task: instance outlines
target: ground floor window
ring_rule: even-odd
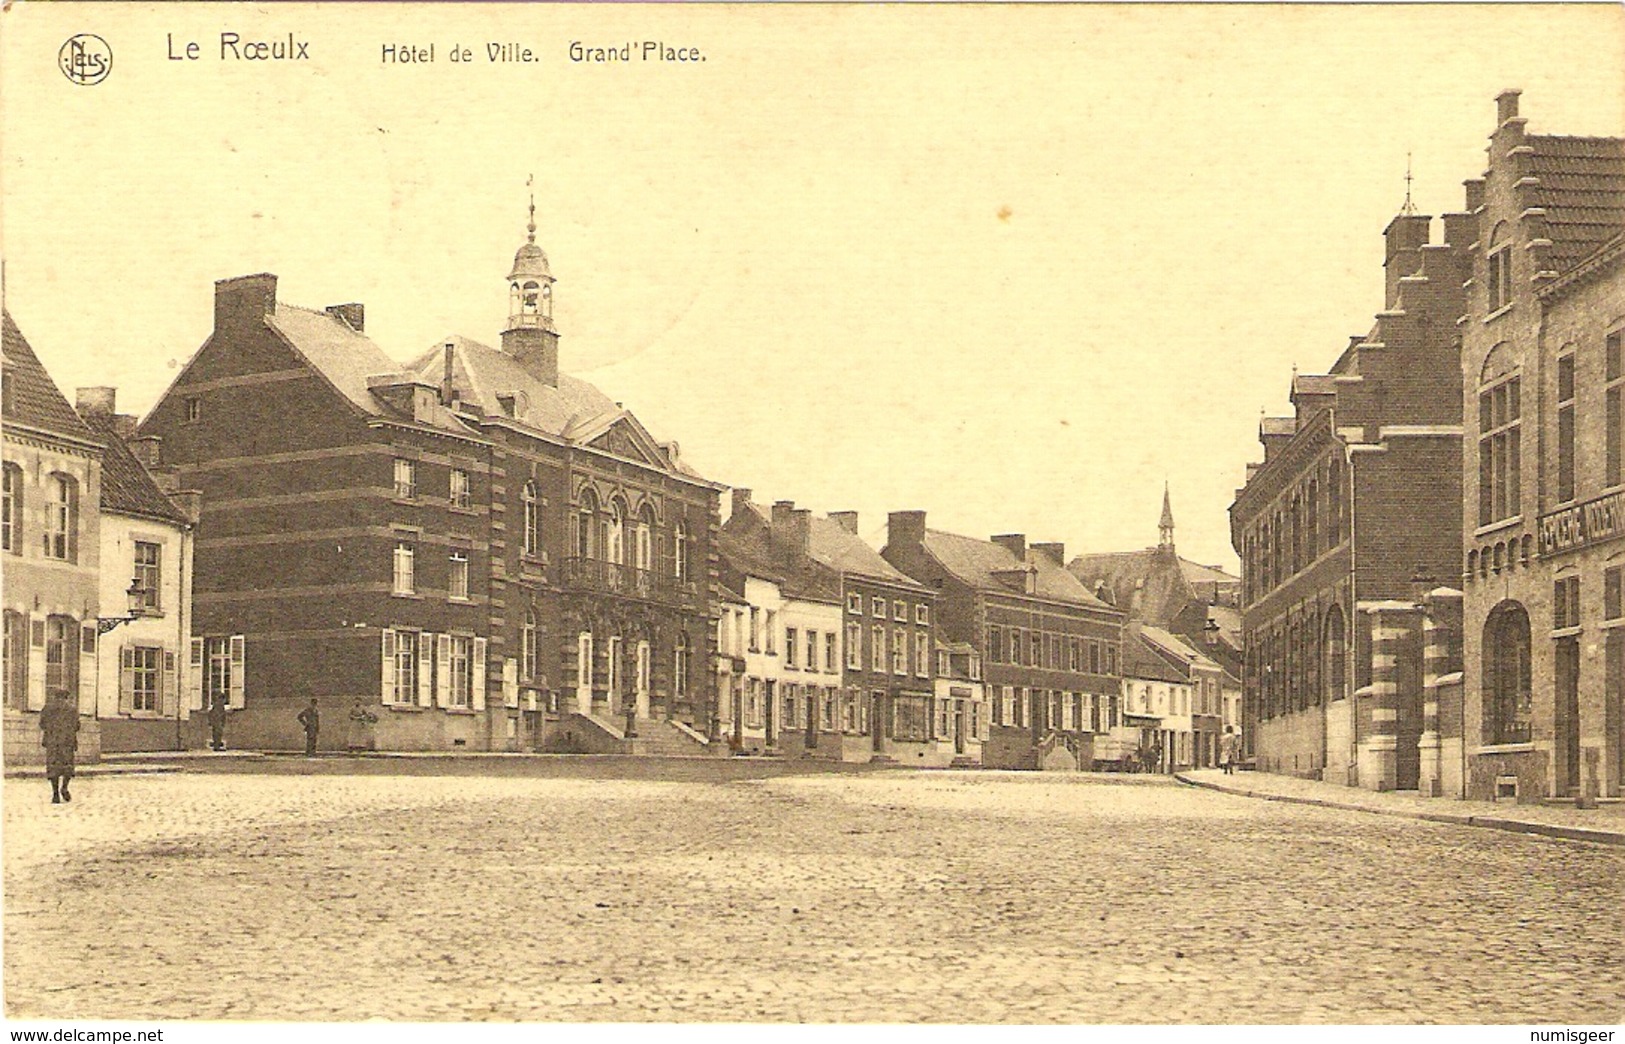
[[[893,701],[893,738],[902,741],[928,741],[931,737],[930,698],[912,695],[897,695]]]
[[[469,707],[471,703],[472,685],[472,659],[471,652],[472,638],[454,635],[449,637],[449,699],[448,706],[459,708]]]
[[[1530,622],[1526,611],[1519,603],[1509,602],[1497,607],[1486,621],[1483,640],[1485,737],[1492,745],[1530,742],[1532,707],[1530,651]]]
[[[121,688],[129,693],[128,712],[155,713],[160,711],[162,651],[159,647],[143,646],[127,646],[123,651],[123,670],[121,674]]]
[[[6,609],[3,617],[4,627],[3,642],[0,647],[4,659],[2,675],[5,687],[5,707],[17,710],[25,710],[27,702],[27,663],[28,657],[27,620],[22,614]]]

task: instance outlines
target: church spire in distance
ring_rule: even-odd
[[[1174,521],[1171,509],[1171,504],[1168,484],[1165,480],[1165,485],[1161,517],[1159,523],[1159,547],[1165,547],[1170,549],[1174,548]]]

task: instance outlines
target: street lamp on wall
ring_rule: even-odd
[[[127,614],[123,616],[105,617],[97,617],[97,634],[107,634],[119,626],[130,622],[140,617],[145,606],[146,592],[139,579],[133,579],[126,592],[127,604]]]

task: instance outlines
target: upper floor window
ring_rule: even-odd
[[[916,606],[915,613],[915,623],[920,626],[928,626],[930,622],[930,611],[927,605],[922,604]]]
[[[845,666],[850,669],[861,669],[862,664],[861,655],[861,625],[856,623],[848,623],[846,631],[846,643]]]
[[[878,597],[871,598],[871,615],[877,619],[884,619],[886,615],[886,600]]]
[[[459,549],[451,552],[449,558],[448,598],[466,600],[469,596],[469,557],[467,551]]]
[[[1492,235],[1488,257],[1487,290],[1487,311],[1493,313],[1510,304],[1512,297],[1512,255],[1511,244],[1504,242],[1506,236],[1504,223],[1497,226]]]
[[[415,594],[415,543],[409,538],[397,538],[393,554],[393,569],[392,590],[393,594]]]
[[[607,548],[606,561],[616,564],[622,564],[625,560],[624,537],[624,511],[619,501],[612,500],[606,528],[604,534],[603,546]]]
[[[143,611],[156,613],[160,610],[161,574],[161,560],[162,548],[160,544],[136,540],[134,544],[133,583],[141,595],[140,605]]]
[[[1625,604],[1622,604],[1622,595],[1625,595],[1625,566],[1616,565],[1606,568],[1604,575],[1604,618],[1608,620],[1618,619],[1625,615]]]
[[[894,629],[891,653],[892,674],[902,675],[907,673],[907,631],[901,628]]]
[[[837,670],[836,643],[837,636],[835,632],[826,632],[824,636],[824,671],[833,672]]]
[[[785,666],[793,668],[797,666],[798,646],[798,630],[794,628],[787,628],[785,634]]]
[[[1479,393],[1479,455],[1480,459],[1479,522],[1480,526],[1517,515],[1521,510],[1521,409],[1520,378],[1516,375],[1498,379]]]
[[[415,461],[400,458],[396,458],[394,462],[394,496],[403,499],[414,499],[417,494],[417,466]]]
[[[808,670],[816,670],[818,665],[817,656],[817,632],[809,629],[805,633],[805,648],[804,667]]]
[[[1557,495],[1559,503],[1574,500],[1575,488],[1576,421],[1575,416],[1575,354],[1572,350],[1557,359]]]
[[[51,476],[47,483],[46,524],[43,536],[43,549],[45,557],[63,560],[73,560],[76,552],[75,536],[78,501],[78,491],[77,482],[69,476],[58,474]]]
[[[915,661],[915,674],[920,677],[930,677],[930,648],[925,631],[916,631],[914,637]]]
[[[523,554],[536,556],[541,550],[541,514],[535,481],[527,481],[521,491],[522,515],[521,544]]]
[[[464,509],[470,508],[472,503],[470,476],[467,471],[460,469],[451,469],[449,480],[449,498],[451,506]]]
[[[1572,575],[1554,580],[1553,611],[1553,629],[1558,630],[1580,626],[1579,605],[1579,577]]]
[[[862,595],[857,592],[849,592],[847,596],[847,611],[852,614],[861,614],[863,610],[862,601]]]
[[[523,679],[529,680],[536,679],[540,672],[540,635],[536,615],[533,609],[527,607],[521,630],[521,657],[520,672]]]
[[[689,576],[689,566],[688,559],[690,552],[690,540],[687,526],[684,521],[678,519],[673,530],[673,575],[678,582],[686,582]]]
[[[200,419],[201,413],[201,400],[196,396],[185,398],[184,402],[185,420],[188,423],[195,423]]]
[[[872,642],[870,662],[872,671],[881,672],[885,671],[885,659],[886,629],[880,625],[874,625],[871,629],[871,638]]]
[[[11,461],[3,464],[3,495],[0,499],[0,550],[16,553],[21,552],[21,522],[23,506],[22,475],[20,467]]]
[[[595,547],[597,503],[596,495],[589,489],[582,492],[577,514],[576,539],[576,555],[581,558],[595,558]]]
[[[908,608],[907,603],[900,601],[893,602],[893,619],[897,622],[907,622],[908,618]]]
[[[633,553],[634,564],[637,569],[645,571],[652,569],[654,556],[653,539],[654,520],[651,508],[646,504],[639,510],[635,527]]]

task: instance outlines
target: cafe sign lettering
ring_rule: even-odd
[[[1625,535],[1625,491],[1618,491],[1544,516],[1540,519],[1539,530],[1540,554],[1544,555],[1576,550],[1586,546]]]

